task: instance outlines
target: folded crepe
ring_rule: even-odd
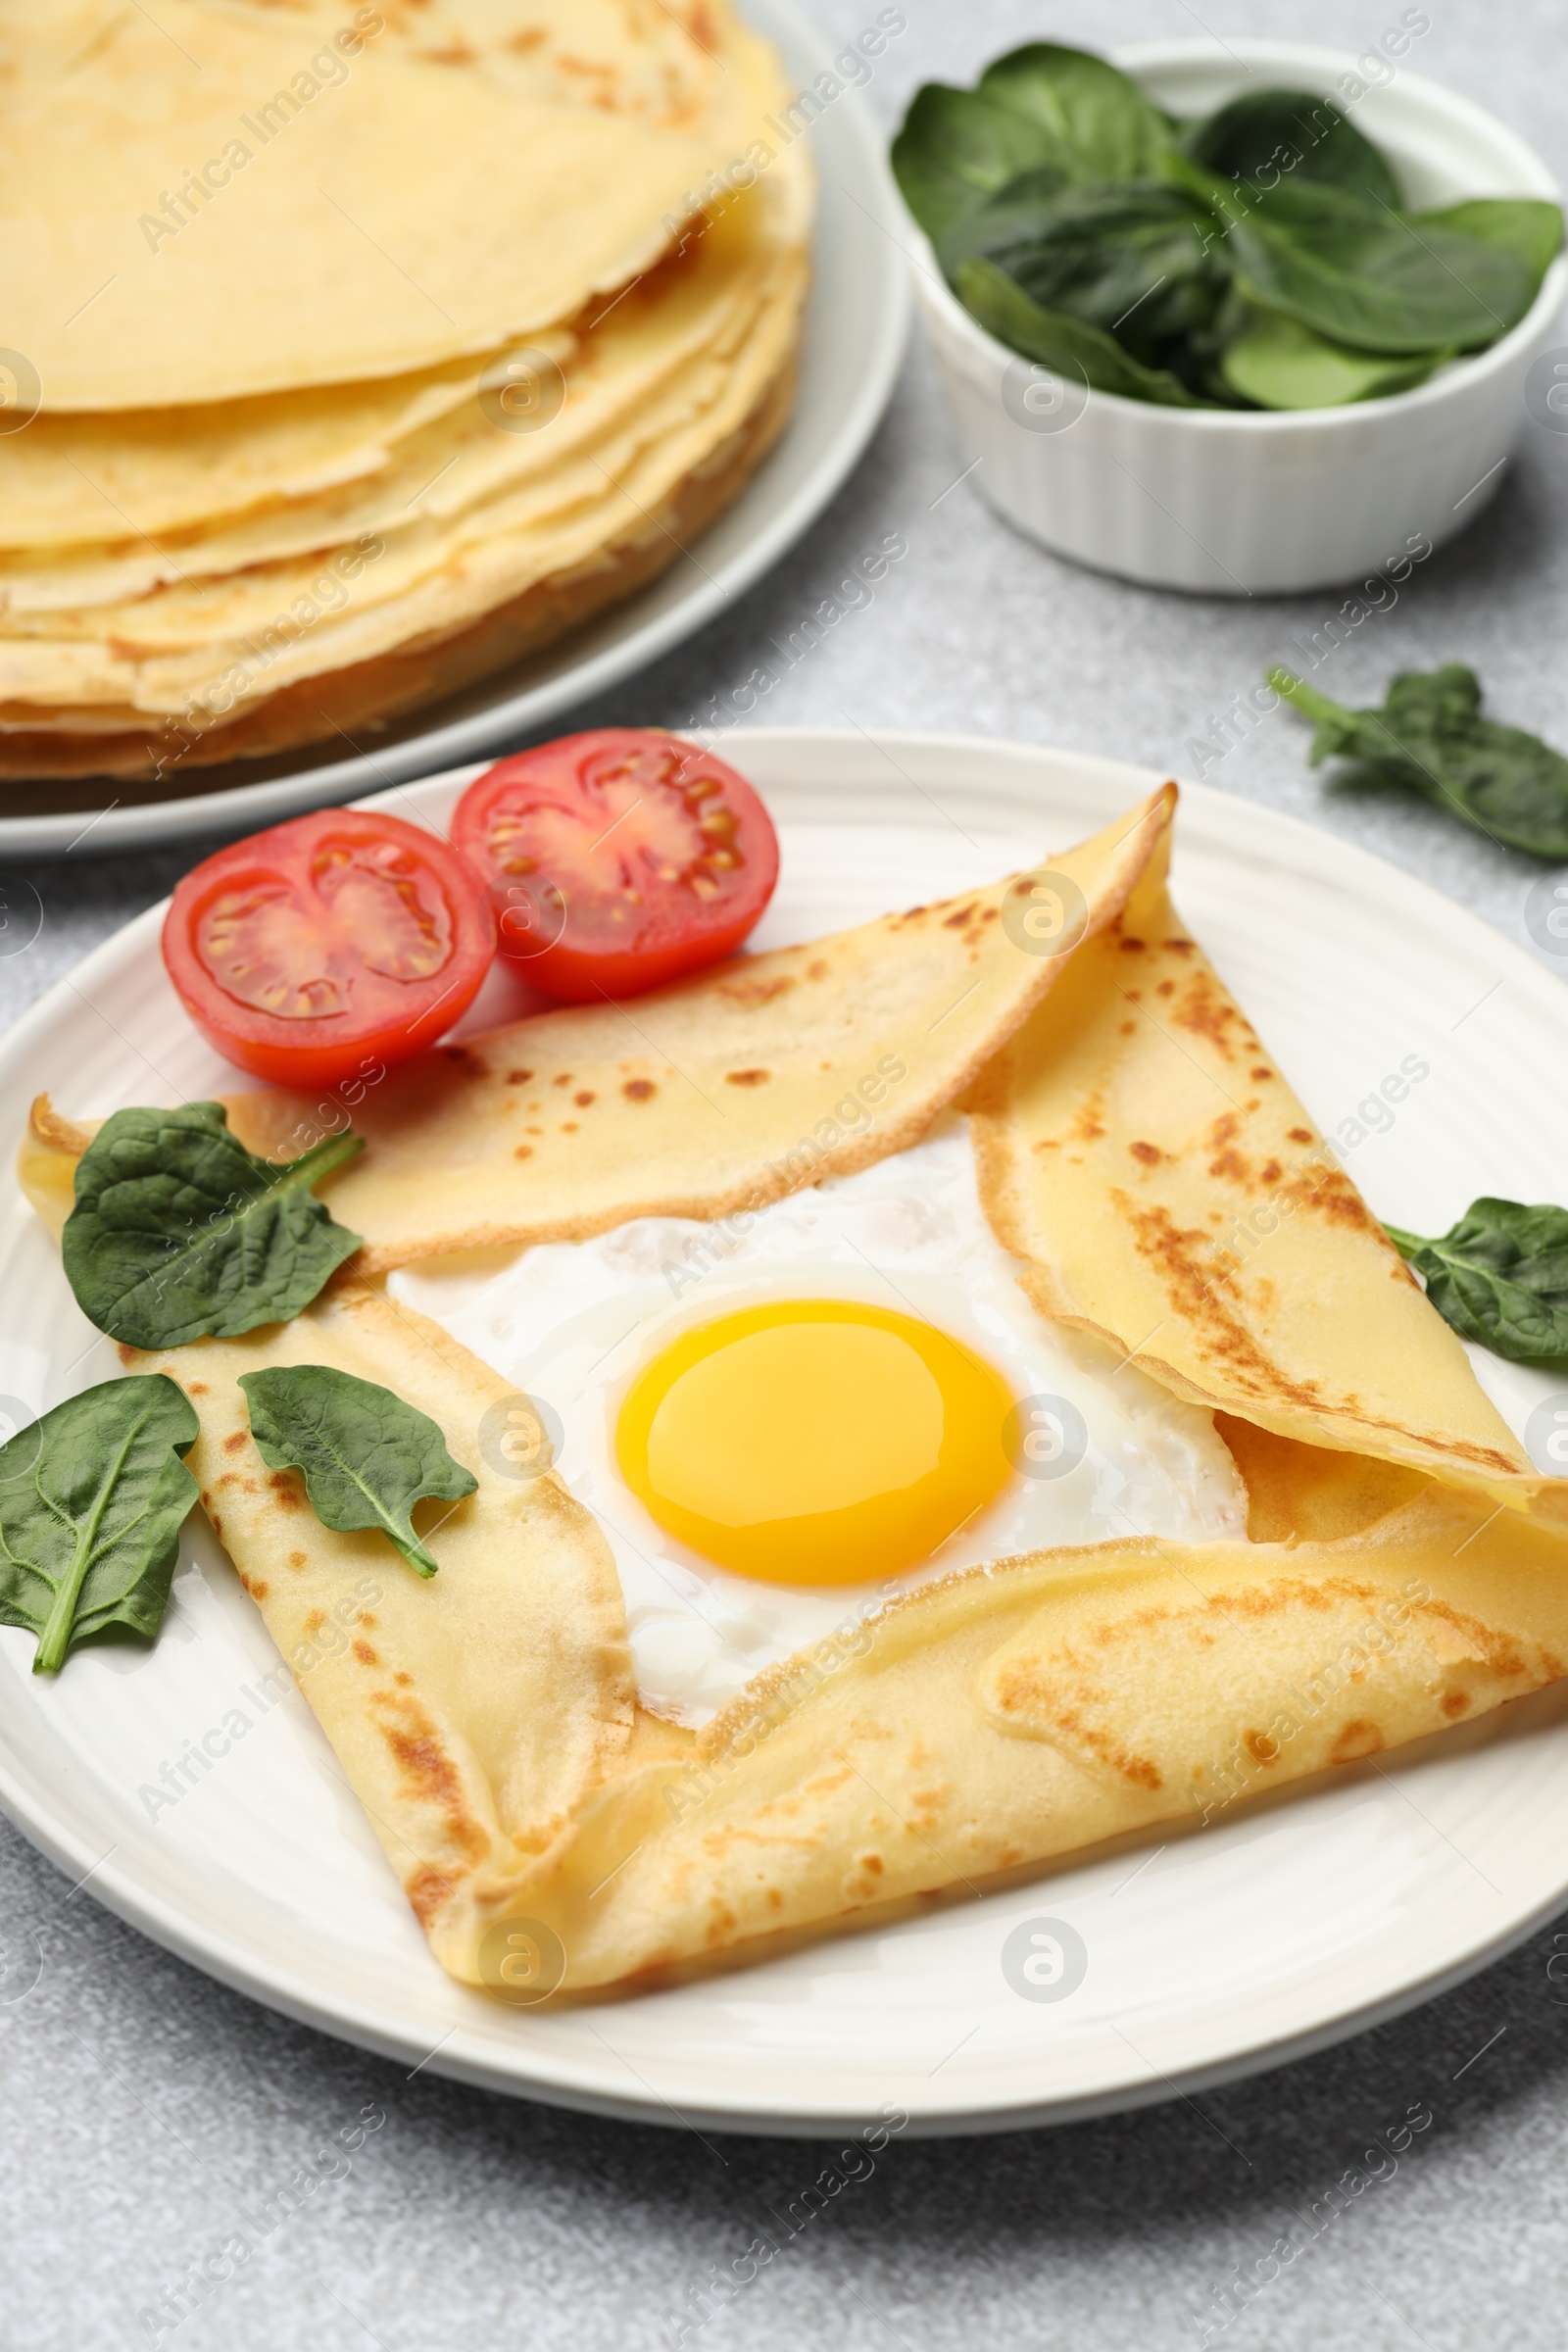
[[[589,1237],[643,1214],[713,1217],[756,1207],[822,1178],[868,1165],[914,1143],[1054,985],[1069,958],[1018,944],[1033,879],[1025,875],[797,947],[747,957],[627,1003],[555,1009],[416,1057],[366,1092],[353,1116],[368,1147],[356,1164],[320,1190],[337,1219],[365,1238],[356,1268],[369,1274],[448,1251]],[[1170,822],[1176,789],[1169,785],[1054,864],[1087,935],[1115,917]],[[22,1156],[21,1181],[41,1211],[61,1221],[71,1202],[74,1161],[93,1129],[60,1120],[41,1099]],[[267,1089],[227,1100],[232,1126],[253,1151],[290,1158],[318,1132],[318,1099]]]
[[[993,1059],[969,1098],[981,1199],[998,1239],[1023,1262],[1022,1288],[1041,1312],[1095,1333],[1176,1394],[1285,1437],[1404,1465],[1524,1507],[1558,1508],[1560,1482],[1543,1480],[1476,1382],[1460,1342],[1434,1309],[1243,1011],[1178,915],[1167,893],[1168,834],[1122,913],[1073,955],[1046,1016],[1025,1022]]]
[[[1370,1757],[1482,1714],[1561,1677],[1568,1657],[1568,1570],[1559,1484],[1533,1479],[1434,1310],[1399,1271],[1353,1188],[1333,1169],[1334,1213],[1302,1205],[1276,1270],[1218,1268],[1227,1322],[1186,1290],[1153,1298],[1169,1329],[1139,1360],[1173,1392],[1213,1405],[1249,1490],[1248,1542],[1142,1539],[1037,1552],[933,1582],[760,1675],[699,1735],[659,1722],[636,1705],[618,1580],[599,1528],[555,1476],[508,1477],[481,1432],[508,1388],[450,1337],[368,1283],[354,1262],[292,1323],[124,1360],[181,1383],[202,1425],[189,1458],[215,1525],[341,1760],[444,1967],[516,2002],[595,1986],[1044,1860]],[[539,1169],[536,1226],[507,1196],[521,1231],[559,1231],[572,1166],[583,1232],[677,1200],[718,1213],[815,1100],[810,1054],[843,1085],[858,1058],[908,1063],[883,1133],[825,1142],[798,1182],[897,1150],[968,1085],[986,1198],[1042,1309],[1124,1340],[1168,1261],[1140,1245],[1153,1231],[1207,1234],[1239,1183],[1222,1156],[1261,1165],[1306,1117],[1164,899],[1168,790],[1054,868],[1081,879],[1087,929],[1070,954],[1037,956],[1003,914],[1016,882],[808,948],[752,959],[640,1004],[722,1087],[747,1034],[768,1042],[727,1159],[706,1166],[723,1131],[684,1112],[634,1161],[635,1105],[613,1110],[614,1152],[564,1147]],[[420,1531],[440,1569],[425,1583],[376,1535],[336,1535],[314,1517],[296,1472],[268,1470],[251,1439],[241,1374],[309,1361],[386,1381],[433,1420],[479,1487],[459,1504],[421,1507]],[[424,1128],[423,1187],[437,1207],[493,1127],[510,1140],[505,1051],[489,1042],[453,1072]],[[1220,1113],[1160,1056],[1128,1065],[1152,1004],[1211,1051],[1238,1107]],[[417,1112],[368,1130],[367,1179],[385,1153],[383,1250],[409,1245]],[[29,1192],[54,1216],[71,1133],[29,1143]],[[520,1030],[604,1045],[611,1014],[550,1014]],[[346,1592],[358,1607],[348,1645],[321,1637]],[[790,1116],[753,1115],[776,1074]],[[1353,1384],[1337,1329],[1343,1317],[1358,1348]],[[1122,1160],[1166,1189],[1135,1192]],[[814,996],[781,1018],[818,963]]]

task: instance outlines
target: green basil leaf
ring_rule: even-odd
[[[1543,1362],[1568,1357],[1568,1211],[1549,1204],[1528,1206],[1495,1198],[1477,1199],[1447,1234],[1430,1241],[1386,1225],[1390,1238],[1426,1281],[1428,1298],[1459,1335],[1516,1362]]]
[[[222,1105],[203,1102],[172,1110],[130,1108],[115,1113],[91,1140],[76,1168],[74,1206],[65,1225],[62,1244],[65,1271],[83,1313],[111,1338],[146,1350],[181,1346],[204,1336],[231,1337],[298,1313],[360,1245],[360,1237],[335,1223],[326,1206],[313,1197],[312,1186],[363,1148],[363,1140],[347,1134],[328,1139],[292,1163],[273,1163],[248,1152],[230,1133]]]
[[[411,1514],[415,1502],[427,1495],[455,1502],[477,1490],[474,1477],[451,1458],[437,1424],[385,1388],[329,1367],[303,1365],[241,1374],[239,1384],[247,1398],[252,1434],[264,1460],[271,1467],[301,1469],[310,1502],[321,1524],[340,1533],[378,1528],[419,1575],[434,1576],[439,1566],[414,1531]]]
[[[955,222],[1023,172],[1052,167],[1052,141],[1043,127],[1018,112],[980,93],[929,83],[917,91],[890,152],[894,173],[911,215],[934,243]],[[1065,185],[1065,174],[1057,171],[1056,178]]]
[[[1377,148],[1358,131],[1333,100],[1310,91],[1277,88],[1241,95],[1190,129],[1183,143],[1188,154],[1211,172],[1268,192],[1287,175],[1333,184],[1397,209],[1401,198],[1391,169]]]
[[[1138,84],[1099,55],[1054,43],[1031,43],[996,60],[981,76],[978,93],[1010,109],[1041,129],[1052,142],[1040,160],[1057,166],[1073,182],[1084,183],[1135,180],[1153,171],[1172,138],[1170,124]]]
[[[1227,206],[1237,283],[1250,301],[1297,319],[1320,334],[1374,353],[1399,354],[1485,348],[1519,321],[1534,299],[1535,281],[1528,266],[1507,247],[1441,226],[1418,224],[1385,208],[1325,184],[1288,181],[1250,201],[1232,196]]]
[[[1065,315],[1047,312],[993,262],[978,258],[964,263],[957,272],[956,289],[963,304],[977,322],[1008,347],[1073,382],[1160,405],[1199,407],[1210,405],[1192,394],[1173,372],[1145,368],[1108,335]]]
[[[1242,398],[1269,411],[1330,408],[1395,394],[1424,381],[1448,354],[1443,353],[1391,357],[1360,352],[1317,334],[1296,320],[1266,312],[1254,312],[1238,337],[1221,354],[1219,365],[1226,386]]]
[[[1317,725],[1309,760],[1314,766],[1331,757],[1355,760],[1376,780],[1412,789],[1504,846],[1558,862],[1568,860],[1568,760],[1531,734],[1480,716],[1481,688],[1475,674],[1461,663],[1448,663],[1430,673],[1402,672],[1392,681],[1382,710],[1352,710],[1334,703],[1282,668],[1268,673],[1271,686]]]
[[[1560,206],[1543,199],[1475,199],[1410,217],[1418,229],[1444,229],[1510,251],[1531,272],[1534,292],[1538,291],[1552,261],[1563,248],[1565,220]]]
[[[0,1448],[0,1621],[38,1636],[33,1672],[57,1672],[70,1653],[86,1642],[130,1634],[151,1640],[166,1611],[181,1527],[197,1495],[197,1483],[181,1459],[198,1436],[199,1423],[189,1400],[173,1381],[160,1374],[118,1378],[69,1399],[21,1430]]]
[[[993,261],[1044,311],[1064,315],[1116,339],[1142,366],[1156,368],[1175,339],[1209,327],[1229,287],[1229,270],[1210,250],[1216,242],[1212,216],[1184,191],[1157,181],[1050,191],[1027,173],[952,227],[938,245],[939,256],[952,278],[971,258]]]

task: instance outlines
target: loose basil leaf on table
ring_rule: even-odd
[[[75,1170],[75,1203],[62,1234],[64,1267],[77,1301],[90,1320],[115,1340],[148,1350],[180,1346],[205,1336],[232,1337],[299,1313],[361,1244],[312,1194],[314,1185],[364,1148],[351,1133],[330,1138],[292,1162],[274,1163],[249,1152],[228,1130],[226,1113],[219,1102],[200,1102],[170,1110],[131,1108],[115,1113],[91,1140]]]
[[[1260,408],[1275,410],[1330,408],[1394,394],[1423,382],[1444,361],[1455,355],[1450,351],[1396,356],[1368,354],[1320,335],[1297,321],[1269,312],[1251,311],[1242,331],[1224,347],[1219,359],[1220,377],[1231,392]]]
[[[33,1672],[57,1672],[72,1651],[87,1642],[127,1634],[152,1639],[166,1611],[182,1524],[196,1498],[198,1484],[181,1459],[198,1435],[198,1417],[174,1381],[161,1375],[118,1378],[69,1399],[21,1430],[0,1448],[0,1621],[38,1636]]]
[[[1446,1235],[1430,1240],[1385,1225],[1389,1237],[1426,1281],[1428,1298],[1460,1335],[1514,1362],[1541,1362],[1568,1356],[1568,1211],[1546,1204],[1530,1206],[1493,1198],[1479,1198]]]
[[[954,225],[938,245],[939,257],[951,277],[973,258],[994,262],[1046,312],[1061,313],[1117,340],[1140,365],[1156,368],[1173,340],[1210,326],[1228,288],[1228,270],[1208,250],[1214,242],[1212,217],[1186,192],[1155,181],[1052,190],[1027,173]]]
[[[1308,760],[1314,767],[1332,756],[1354,761],[1375,780],[1409,787],[1503,845],[1554,861],[1568,860],[1568,760],[1526,731],[1480,716],[1481,689],[1474,672],[1461,663],[1446,663],[1432,673],[1404,672],[1392,679],[1382,710],[1353,710],[1334,702],[1282,667],[1269,671],[1268,684],[1317,726]]]
[[[1251,202],[1229,195],[1223,199],[1232,221],[1228,237],[1240,290],[1250,301],[1297,319],[1320,334],[1377,354],[1417,354],[1450,346],[1461,351],[1488,346],[1527,313],[1539,282],[1532,269],[1506,245],[1400,215],[1330,185],[1289,181]]]
[[[982,259],[965,262],[958,270],[956,285],[960,300],[980,324],[1012,349],[1062,376],[1065,381],[1169,406],[1198,407],[1208,405],[1190,391],[1173,372],[1144,367],[1108,334],[1060,313],[1049,313],[994,263]]]
[[[1134,180],[1152,172],[1174,137],[1171,124],[1135,80],[1095,53],[1053,43],[1031,43],[1003,56],[984,71],[978,86],[980,94],[1018,112],[1047,135],[1052,145],[1041,157],[1078,184]]]
[[[1188,130],[1183,143],[1187,153],[1210,172],[1269,192],[1285,175],[1333,184],[1398,210],[1401,196],[1390,167],[1376,147],[1361,134],[1332,99],[1302,89],[1273,88],[1238,97]]]
[[[311,1506],[323,1525],[337,1532],[380,1530],[420,1576],[435,1576],[439,1565],[413,1529],[411,1514],[416,1502],[426,1496],[456,1501],[476,1491],[477,1480],[451,1457],[437,1423],[387,1389],[330,1367],[300,1365],[242,1374],[238,1382],[247,1398],[253,1438],[269,1467],[301,1469]]]

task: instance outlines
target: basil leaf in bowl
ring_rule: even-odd
[[[1229,288],[1228,270],[1213,253],[1213,218],[1186,192],[1158,181],[1045,190],[1031,173],[1012,183],[952,227],[937,247],[944,269],[953,279],[968,260],[985,259],[1003,270],[1044,311],[1063,314],[1109,336],[1144,367],[1158,368],[1173,341],[1210,326]]]
[[[1042,157],[1078,184],[1136,179],[1153,172],[1173,136],[1171,124],[1135,80],[1095,53],[1053,43],[1030,43],[996,60],[980,76],[979,93],[1016,112],[1050,137],[1051,145]]]
[[[1131,78],[1090,52],[1037,42],[994,62],[971,92],[929,83],[918,89],[892,147],[892,168],[909,211],[935,245],[956,222],[1022,173],[1048,174],[1055,188],[1153,174],[1174,134],[1165,119]]]
[[[1445,229],[1510,251],[1530,270],[1536,291],[1564,242],[1564,220],[1561,207],[1546,200],[1520,198],[1487,198],[1470,200],[1412,216],[1418,230]]]
[[[1110,335],[1061,313],[1048,312],[1006,273],[987,259],[974,259],[960,265],[956,283],[959,298],[972,317],[1001,342],[1071,382],[1165,406],[1196,407],[1208,406],[1170,371],[1145,368]]]
[[[1066,185],[1066,173],[1052,164],[1052,142],[1043,128],[1028,118],[983,94],[928,83],[917,92],[890,153],[898,185],[916,222],[935,243],[951,225],[1024,172],[1052,170],[1059,185]]]
[[[1401,215],[1324,183],[1286,182],[1245,208],[1234,205],[1230,240],[1240,290],[1253,303],[1296,319],[1319,334],[1378,354],[1401,355],[1484,348],[1518,322],[1534,300],[1538,282],[1530,267],[1506,246]]]
[[[1267,192],[1286,175],[1332,184],[1397,210],[1401,195],[1388,163],[1331,99],[1309,91],[1280,88],[1241,95],[1187,131],[1184,151],[1212,173]]]
[[[1224,384],[1239,398],[1262,409],[1286,411],[1338,407],[1409,389],[1423,381],[1453,353],[1446,351],[1395,356],[1363,352],[1322,336],[1294,319],[1270,312],[1252,311],[1244,329],[1224,347],[1219,364]]]

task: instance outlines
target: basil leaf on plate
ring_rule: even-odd
[[[314,1298],[331,1274],[358,1249],[362,1238],[336,1223],[311,1188],[363,1148],[363,1139],[346,1134],[330,1138],[291,1163],[273,1163],[250,1153],[229,1131],[221,1104],[202,1102],[172,1110],[129,1108],[115,1113],[94,1136],[76,1167],[74,1207],[66,1223],[62,1243],[65,1271],[83,1313],[111,1338],[146,1350],[180,1346],[205,1336],[235,1337],[268,1322],[289,1320]]]
[[[1431,223],[1421,224],[1327,184],[1287,181],[1254,201],[1231,199],[1229,241],[1240,289],[1251,302],[1297,319],[1320,334],[1377,354],[1416,354],[1450,347],[1462,351],[1485,347],[1517,323],[1533,302],[1537,282],[1531,268],[1506,246]]]
[[[1332,99],[1304,90],[1274,88],[1241,95],[1190,129],[1183,143],[1187,153],[1212,172],[1268,192],[1287,175],[1333,184],[1398,210],[1400,193],[1389,165]]]
[[[978,85],[980,95],[1011,108],[1047,134],[1051,143],[1041,157],[1078,184],[1133,180],[1152,172],[1172,140],[1172,126],[1136,82],[1099,55],[1068,46],[1039,41],[1010,52],[988,66]]]
[[[963,262],[956,274],[956,292],[973,318],[1005,345],[1072,382],[1162,405],[1197,408],[1209,405],[1192,393],[1172,371],[1144,368],[1110,335],[1060,313],[1048,312],[991,261],[980,259]]]
[[[18,1432],[0,1450],[0,1621],[38,1636],[33,1672],[57,1672],[71,1651],[91,1641],[130,1634],[150,1639],[157,1633],[167,1606],[182,1523],[197,1496],[197,1482],[181,1459],[198,1435],[198,1416],[177,1384],[162,1375],[122,1377],[75,1396]]]
[[[1428,1298],[1460,1336],[1513,1361],[1537,1362],[1568,1357],[1568,1211],[1549,1204],[1528,1206],[1495,1198],[1479,1198],[1446,1235],[1430,1241],[1385,1225],[1391,1241],[1425,1279]]]
[[[329,1367],[303,1365],[243,1373],[238,1382],[248,1400],[252,1436],[270,1467],[301,1469],[310,1502],[321,1524],[340,1533],[378,1528],[420,1576],[434,1576],[439,1566],[412,1528],[414,1503],[427,1495],[455,1502],[477,1490],[474,1477],[452,1459],[437,1424],[385,1388]]]
[[[1057,184],[1065,184],[1066,174],[1052,165],[1050,135],[1026,116],[980,93],[929,83],[917,91],[890,152],[897,184],[916,221],[934,243],[953,224],[1023,172],[1052,169]]]
[[[1353,710],[1334,702],[1281,667],[1269,672],[1268,683],[1317,727],[1308,760],[1314,767],[1332,756],[1354,760],[1374,779],[1411,788],[1503,845],[1554,861],[1568,860],[1568,760],[1524,730],[1481,717],[1481,688],[1474,672],[1461,663],[1446,663],[1432,673],[1402,672],[1393,679],[1382,710]]]
[[[1474,199],[1411,217],[1418,228],[1446,229],[1485,243],[1494,244],[1514,254],[1531,271],[1536,292],[1552,262],[1563,247],[1564,220],[1561,207],[1545,200],[1511,198],[1507,199]]]
[[[1210,325],[1228,289],[1228,270],[1209,250],[1215,241],[1212,217],[1186,192],[1157,181],[1050,190],[1026,173],[952,227],[938,245],[939,256],[951,277],[971,258],[992,261],[1043,310],[1062,314],[1116,339],[1142,366],[1158,367],[1173,340]]]
[[[1218,364],[1228,390],[1263,409],[1278,410],[1329,408],[1395,394],[1423,382],[1450,352],[1396,356],[1360,352],[1317,334],[1296,320],[1268,312],[1251,312],[1247,325],[1223,350]]]

